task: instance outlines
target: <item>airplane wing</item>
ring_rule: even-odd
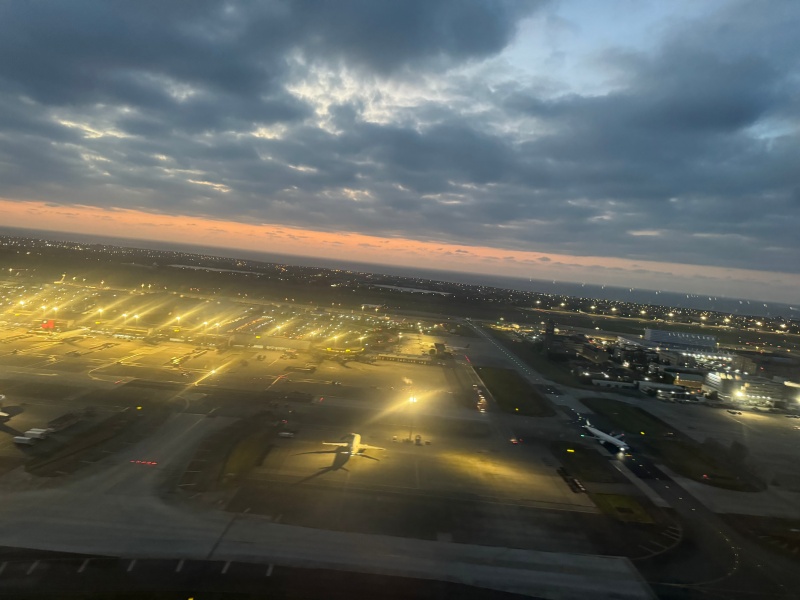
[[[349,445],[348,443],[344,442],[322,442],[322,445],[327,445],[341,447],[348,447]]]
[[[364,444],[360,444],[360,449],[367,450],[367,449],[376,450],[385,450],[385,448],[379,447]]]

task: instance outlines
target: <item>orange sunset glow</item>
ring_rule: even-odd
[[[66,206],[36,201],[16,201],[2,199],[0,207],[6,226],[148,240],[167,240],[177,243],[193,244],[200,240],[208,247],[223,248],[383,264],[512,276],[626,286],[633,272],[639,275],[641,283],[638,287],[656,289],[665,281],[713,279],[769,285],[800,285],[800,276],[770,272],[603,257],[579,256],[376,236],[350,232],[322,231],[272,224],[252,224],[193,216],[160,214],[121,208],[110,209],[78,205]]]

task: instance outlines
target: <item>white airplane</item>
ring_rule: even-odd
[[[592,426],[588,419],[586,419],[583,425],[584,429],[600,442],[606,442],[618,447],[620,452],[627,452],[630,448],[622,439],[623,433],[616,436],[606,433]]]
[[[5,395],[0,395],[0,419],[6,419],[11,417],[11,415],[3,411],[2,408],[3,401],[5,400]]]
[[[361,436],[356,433],[350,433],[342,439],[348,438],[348,441],[336,442],[323,442],[323,445],[334,446],[345,448],[342,452],[347,454],[350,456],[357,456],[367,458],[374,458],[363,454],[367,450],[386,450],[384,448],[373,446],[361,443]]]

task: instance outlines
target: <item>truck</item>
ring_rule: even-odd
[[[34,445],[36,441],[36,438],[34,438],[23,436],[14,436],[12,441],[16,444],[21,445]]]
[[[36,439],[46,439],[48,436],[49,430],[35,428],[28,430],[24,433],[24,437]]]

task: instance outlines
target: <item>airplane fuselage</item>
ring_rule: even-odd
[[[360,434],[354,433],[350,433],[341,439],[347,441],[335,442],[323,442],[324,445],[333,446],[337,446],[340,448],[336,452],[353,456],[373,458],[364,454],[365,450],[386,450],[383,448],[362,443],[362,438]]]
[[[360,434],[354,433],[351,436],[349,444],[347,447],[347,450],[351,456],[360,452],[361,450],[361,438]]]
[[[605,442],[613,445],[618,448],[621,452],[625,452],[629,450],[629,446],[623,442],[620,438],[615,437],[589,425],[583,425],[583,428],[600,442]]]

